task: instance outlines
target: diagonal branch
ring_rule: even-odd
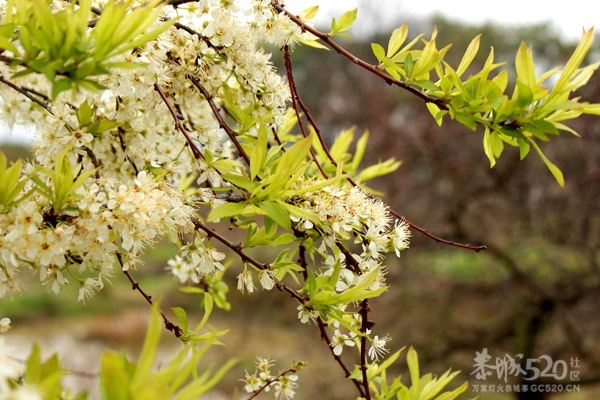
[[[432,103],[436,105],[442,110],[449,110],[448,105],[442,99],[431,97],[426,94],[402,81],[395,79],[379,69],[356,56],[332,40],[329,35],[318,30],[312,27],[285,9],[283,5],[276,0],[271,0],[272,7],[280,13],[284,13],[287,17],[303,30],[309,32],[319,38],[331,48],[357,65],[365,69],[384,80],[389,85],[395,85],[411,93],[420,98],[427,103]]]
[[[204,160],[204,155],[198,147],[191,138],[189,134],[181,122],[176,111],[170,103],[158,83],[155,83],[154,86],[155,92],[156,90],[167,107],[174,120],[176,129],[182,133],[191,149],[196,159],[200,158]]]
[[[250,158],[241,145],[236,136],[236,134],[228,125],[220,113],[220,111],[209,92],[204,87],[197,78],[190,74],[188,74],[188,77],[205,98],[214,114],[220,126],[227,134],[231,141],[232,141],[241,157],[245,160],[248,165],[250,165]]]
[[[128,270],[123,269],[124,265],[121,253],[117,251],[116,254],[117,259],[124,273],[132,284],[132,290],[137,290],[144,298],[150,305],[154,305],[152,300],[152,296],[148,295],[140,286],[139,284],[133,277]],[[182,328],[170,321],[166,316],[163,311],[159,309],[159,311],[163,319],[166,329],[174,333],[177,338],[181,338],[184,334]]]

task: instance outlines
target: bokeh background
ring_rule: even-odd
[[[400,259],[388,259],[390,291],[372,303],[375,334],[393,336],[392,351],[411,344],[418,350],[422,369],[440,375],[449,367],[462,371],[459,380],[469,380],[471,385],[505,384],[499,379],[478,380],[473,373],[474,356],[486,347],[493,359],[522,354],[524,359],[545,356],[566,362],[570,370],[579,371],[579,381],[541,379],[538,383],[579,384],[579,393],[474,393],[471,386],[465,399],[479,395],[481,399],[587,399],[600,397],[600,205],[600,119],[584,116],[570,125],[583,135],[580,139],[565,133],[542,147],[547,156],[563,170],[567,184],[561,189],[541,161],[533,155],[520,162],[518,151],[508,148],[492,170],[482,150],[482,134],[447,120],[439,128],[422,102],[362,71],[333,52],[297,47],[293,53],[294,69],[301,95],[330,143],[341,129],[355,127],[357,135],[369,129],[371,145],[364,164],[393,157],[404,162],[397,172],[374,183],[392,207],[413,222],[446,239],[488,246],[488,250],[480,253],[439,244],[415,232],[411,247]],[[105,349],[128,350],[133,357],[139,350],[149,314],[147,306],[122,275],[86,305],[76,303],[76,287],[57,296],[35,289],[12,299],[0,299],[0,317],[11,317],[14,328],[7,333],[18,354],[24,358],[34,340],[41,343],[47,354],[58,350],[66,366],[75,371],[90,373],[69,375],[73,384],[94,388],[100,352]],[[300,372],[298,399],[355,399],[355,393],[320,340],[317,328],[298,324],[294,304],[276,291],[269,295],[240,295],[235,289],[234,276],[240,271],[235,259],[229,282],[232,311],[216,311],[211,322],[216,329],[233,328],[207,361],[216,364],[241,352],[246,358],[208,398],[246,398],[241,391],[243,370],[253,370],[253,356],[262,355],[278,360],[277,367],[288,368],[292,359],[307,361],[310,367]],[[530,22],[523,25],[495,16],[491,5],[484,23],[459,21],[441,13],[424,17],[421,10],[411,12],[409,3],[392,9],[389,2],[361,2],[356,29],[341,43],[358,56],[374,62],[369,43],[387,44],[390,30],[406,21],[412,36],[437,28],[439,46],[454,43],[446,61],[456,66],[472,37],[482,32],[481,50],[472,67],[483,64],[492,45],[498,60],[507,61],[510,69],[521,39],[532,45],[539,71],[565,63],[577,42],[555,22]],[[135,275],[146,291],[162,298],[164,306],[183,306],[199,312],[192,319],[201,317],[198,297],[179,292],[176,281],[164,274],[167,259],[178,249],[163,243],[148,254],[146,263]],[[22,131],[16,132],[0,146],[10,159],[30,157]],[[596,74],[577,95],[590,102],[600,102],[600,74]],[[168,355],[179,344],[165,332],[164,355]],[[600,40],[596,40],[589,60],[600,59]],[[275,48],[274,64],[282,65],[282,58]],[[405,374],[403,356],[396,370]],[[551,8],[555,2],[531,2]],[[510,377],[510,384],[520,384],[520,377]],[[338,11],[332,6],[321,18]],[[594,15],[594,6],[589,5],[586,15]],[[578,368],[569,364],[577,358]]]

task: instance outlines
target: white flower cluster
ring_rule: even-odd
[[[359,283],[368,272],[379,270],[379,277],[373,285],[372,290],[385,285],[385,268],[381,263],[384,253],[393,251],[400,257],[400,252],[408,247],[411,234],[405,221],[396,221],[395,226],[390,229],[392,219],[387,207],[380,199],[373,197],[358,187],[348,185],[326,186],[323,190],[307,193],[299,203],[300,207],[314,214],[322,223],[322,235],[323,239],[319,249],[325,258],[324,275],[332,275],[340,264],[342,269],[338,276],[336,291],[341,292]],[[339,248],[339,242],[350,240],[353,236],[355,244],[360,244],[362,251],[358,254],[351,254],[352,260],[347,259],[346,254]],[[310,221],[296,219],[297,229],[302,230],[313,229],[314,225]],[[348,266],[356,263],[355,269]]]
[[[35,193],[29,198],[0,216],[0,298],[9,292],[20,290],[18,275],[22,267],[39,270],[41,282],[56,294],[68,281],[68,275],[81,283],[79,300],[84,300],[103,287],[104,281],[112,276],[118,250],[123,252],[123,267],[126,269],[136,264],[143,248],[169,233],[190,232],[192,208],[184,204],[183,196],[166,184],[156,182],[150,173],[142,170],[133,181],[126,184],[110,178],[102,178],[76,189],[79,199],[64,212],[58,213],[49,207],[47,199]],[[77,274],[88,276],[78,278]]]
[[[321,224],[318,228],[308,220],[295,218],[296,229],[303,231],[318,229],[322,239],[319,251],[325,260],[319,271],[322,276],[335,277],[334,290],[341,294],[361,284],[368,285],[366,290],[375,290],[385,287],[386,266],[381,264],[385,253],[394,252],[399,256],[401,251],[408,248],[411,234],[407,222],[398,219],[392,227],[392,219],[387,208],[380,199],[371,196],[358,187],[348,185],[328,186],[321,190],[308,193],[298,202],[298,206],[316,215]],[[330,319],[326,313],[319,313],[302,305],[298,307],[298,317],[302,323],[316,322],[319,315],[333,332],[330,345],[334,354],[340,356],[345,347],[355,347],[357,334],[360,329],[363,316],[357,311],[351,312],[346,311],[348,303],[331,306],[338,311],[331,314],[340,316]],[[390,338],[368,337],[371,344],[368,354],[373,361],[387,353],[385,345]],[[353,239],[362,251],[354,253],[342,243]],[[339,318],[343,319],[345,328],[340,328],[340,322]],[[364,281],[373,278],[374,273],[376,278],[371,281]]]
[[[224,266],[219,262],[225,258],[225,254],[220,252],[213,247],[210,243],[206,243],[205,239],[196,233],[194,239],[180,249],[180,253],[175,258],[168,261],[169,270],[178,278],[181,284],[190,283],[198,284],[203,276],[209,274],[213,274],[218,270],[224,270]]]
[[[267,358],[257,357],[256,365],[256,369],[254,373],[250,374],[246,371],[245,374],[245,378],[241,381],[245,382],[244,389],[247,393],[254,393],[263,387],[265,392],[269,392],[271,388],[274,388],[274,397],[277,399],[282,399],[286,400],[291,399],[295,396],[295,391],[298,385],[297,383],[298,376],[294,374],[281,374],[278,376],[272,375],[271,368],[275,362]]]
[[[276,126],[285,112],[290,94],[284,78],[277,74],[269,60],[270,56],[258,44],[291,45],[305,34],[285,16],[274,11],[267,0],[244,2],[203,0],[173,9],[165,7],[166,16],[179,18],[180,26],[171,28],[136,51],[114,57],[111,61],[141,64],[140,69],[116,69],[96,79],[108,89],[97,92],[84,90],[63,92],[50,102],[51,84],[43,75],[33,74],[12,78],[12,82],[47,105],[47,111],[13,88],[0,84],[0,119],[10,126],[16,124],[32,126],[35,131],[35,166],[29,167],[29,173],[40,166],[53,170],[56,156],[68,148],[67,156],[72,165],[82,164],[84,172],[98,169],[99,180],[92,175],[78,191],[81,199],[60,215],[52,215],[52,206],[47,199],[35,194],[0,215],[0,297],[19,288],[18,271],[24,267],[39,269],[41,281],[55,293],[72,278],[81,283],[80,300],[84,300],[103,287],[103,280],[111,276],[115,262],[115,250],[124,249],[122,258],[125,269],[134,265],[144,247],[166,233],[176,235],[189,227],[190,208],[183,205],[183,196],[170,189],[195,176],[197,184],[213,188],[224,185],[219,172],[192,148],[217,159],[229,159],[228,172],[235,172],[248,166],[236,160],[239,156],[210,105],[222,108],[227,103],[236,105],[267,125]],[[196,282],[202,275],[221,268],[222,253],[196,242],[184,246],[182,254],[170,264],[171,270],[181,282]],[[0,62],[0,75],[13,76],[21,67]],[[78,265],[79,272],[94,272],[91,276],[77,277],[72,265]],[[71,2],[58,0],[51,4],[55,11]],[[261,279],[264,288],[274,284],[267,273]],[[202,95],[192,78],[205,89],[209,96]],[[152,175],[162,178],[167,184],[156,184]],[[175,125],[183,127],[187,137]]]

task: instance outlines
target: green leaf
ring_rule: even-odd
[[[184,309],[180,307],[174,307],[172,308],[171,309],[174,314],[175,314],[178,321],[178,323],[181,327],[183,331],[183,332],[187,332],[188,328],[188,322],[187,315]]]
[[[214,301],[213,296],[207,292],[205,292],[203,301],[204,307],[204,314],[202,319],[194,331],[196,333],[197,333],[204,327],[212,313]]]
[[[91,118],[95,113],[95,106],[94,108],[90,107],[89,102],[88,104],[87,100],[82,103],[81,103],[77,109],[76,114],[80,126],[82,126],[87,125]]]
[[[246,203],[235,203],[232,202],[228,203],[222,204],[212,209],[207,218],[207,222],[213,222],[221,219],[230,218],[241,214],[246,206]]]
[[[352,26],[356,19],[358,10],[357,8],[346,12],[337,20],[333,17],[331,27],[333,33],[343,32],[347,30]]]
[[[534,148],[538,154],[552,174],[561,187],[564,187],[565,181],[564,183],[564,178],[561,170],[549,160],[545,156],[533,139],[529,138],[529,142]]]
[[[440,114],[441,110],[436,104],[431,102],[426,102],[426,106],[438,125],[439,126],[441,126],[443,121],[443,116],[446,114]]]
[[[515,61],[515,65],[517,74],[517,79],[530,88],[536,84],[535,73],[535,67],[533,59],[531,47],[527,47],[525,43],[521,42]]]
[[[289,213],[284,206],[280,205],[275,201],[262,201],[256,205],[261,209],[265,211],[265,215],[272,219],[276,223],[280,226],[287,230],[291,230],[291,222]]]
[[[257,143],[252,147],[250,155],[250,179],[254,180],[263,166],[265,161],[266,154],[267,148],[267,143],[268,129],[263,123],[258,127],[257,138]]]
[[[379,62],[385,59],[386,58],[385,53],[385,49],[380,45],[376,43],[371,43],[371,48],[373,52],[373,53]]]
[[[319,6],[315,5],[307,8],[300,12],[298,16],[302,21],[309,21],[314,18],[317,14],[319,10]]]
[[[105,132],[113,129],[122,125],[118,122],[102,118],[96,121],[91,125],[87,129],[88,132],[92,134],[97,134]]]
[[[239,188],[244,189],[251,192],[261,185],[259,183],[251,180],[246,176],[237,175],[233,174],[222,174],[222,178],[226,181],[230,183]]]
[[[7,158],[1,150],[0,153],[0,203],[5,209],[12,205],[16,198],[20,193],[27,182],[26,178],[19,182],[19,178],[21,177],[22,165],[22,160],[18,159],[12,166],[7,168]]]
[[[479,49],[481,35],[478,35],[471,41],[461,60],[457,69],[456,68],[456,73],[458,77],[462,76],[466,71],[471,64],[477,53]]]
[[[144,382],[150,374],[153,366],[161,335],[162,328],[160,315],[157,303],[155,303],[151,310],[151,316],[145,339],[137,366],[131,380],[131,384],[133,388],[142,386]]]
[[[100,394],[102,400],[128,400],[129,376],[127,369],[128,364],[129,364],[124,355],[120,356],[111,352],[107,352],[103,354],[101,361],[100,384]]]
[[[575,73],[580,64],[582,63],[591,46],[593,39],[594,30],[591,29],[584,32],[580,41],[574,52],[565,66],[560,76],[554,86],[551,93],[554,94],[558,94],[563,91]]]
[[[388,49],[386,55],[389,58],[393,57],[398,51],[404,43],[407,37],[408,33],[408,27],[406,23],[403,23],[401,27],[398,28],[393,31],[388,43]]]
[[[411,378],[411,386],[412,384],[411,390],[415,394],[420,393],[420,371],[419,366],[418,355],[414,348],[410,345],[407,356],[407,364],[409,369],[409,373]]]
[[[520,154],[520,160],[522,160],[526,157],[529,152],[530,148],[530,146],[527,140],[525,139],[518,139],[518,142]]]

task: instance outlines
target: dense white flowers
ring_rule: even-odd
[[[102,178],[76,189],[76,201],[63,211],[54,210],[46,198],[34,193],[29,199],[0,216],[0,296],[19,289],[18,274],[22,268],[38,269],[41,283],[54,293],[59,291],[60,287],[69,283],[69,277],[79,280],[81,285],[78,299],[83,302],[103,287],[103,281],[111,277],[116,263],[116,251],[123,251],[124,269],[135,265],[144,248],[169,232],[190,232],[192,208],[184,204],[183,196],[166,184],[158,182],[146,171],[142,171],[132,181],[125,183],[109,178]]]

